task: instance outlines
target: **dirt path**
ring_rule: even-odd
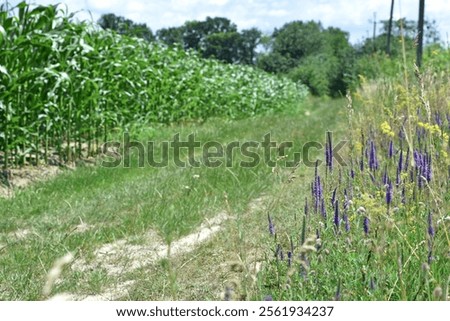
[[[85,271],[98,268],[103,268],[111,276],[119,276],[153,264],[162,259],[169,257],[175,257],[182,254],[186,254],[194,250],[201,244],[208,241],[217,233],[222,230],[223,223],[229,218],[225,212],[220,212],[215,217],[205,220],[196,231],[172,243],[170,247],[161,240],[156,232],[150,230],[145,237],[145,243],[141,245],[135,245],[131,244],[126,240],[119,240],[113,243],[106,244],[94,252],[95,258],[89,265],[84,259],[78,259],[73,263],[72,268],[75,271]],[[65,297],[75,300],[114,300],[126,295],[128,290],[136,281],[129,280],[111,287],[96,295],[87,296],[77,295],[70,295]]]
[[[255,276],[261,267],[255,251],[248,251],[245,259],[239,255],[238,250],[234,244],[236,235],[230,235],[229,224],[234,225],[237,218],[231,216],[224,210],[212,218],[204,220],[200,226],[192,233],[173,242],[170,247],[161,239],[155,231],[149,230],[144,239],[144,243],[139,245],[131,244],[127,240],[123,239],[102,246],[94,252],[95,259],[88,262],[80,257],[71,264],[72,271],[84,272],[102,268],[110,276],[119,277],[137,270],[150,268],[163,259],[170,258],[184,273],[189,264],[196,263],[201,267],[202,280],[208,280],[213,275],[226,275],[224,283],[232,283],[229,289],[235,291],[241,281],[234,280],[241,277],[233,274],[241,274],[246,271]],[[120,281],[113,286],[108,287],[96,295],[86,295],[70,293],[62,293],[54,296],[49,300],[75,300],[98,301],[117,300],[129,297],[129,291],[138,284],[137,279]],[[218,252],[223,254],[223,263],[211,267],[207,262],[194,262],[202,259],[205,249],[211,249],[211,245]],[[265,198],[257,198],[250,202],[244,216],[251,216],[263,209]],[[184,283],[185,277],[190,277],[188,272],[184,276],[180,276],[179,283],[188,287],[193,285],[188,282],[196,282],[196,276]],[[220,298],[223,281],[216,285],[216,299]],[[223,237],[229,238],[229,244],[224,246]],[[189,294],[182,294],[181,297],[189,297]],[[247,259],[252,262],[249,269]],[[247,247],[248,243],[240,245]],[[230,279],[230,272],[234,275]],[[195,253],[201,251],[201,255]]]

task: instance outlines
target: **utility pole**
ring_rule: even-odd
[[[393,16],[394,4],[394,0],[391,1],[390,17],[388,27],[387,44],[387,48],[386,52],[389,57],[391,54],[391,38],[392,28]]]
[[[376,49],[375,39],[376,37],[376,23],[377,25],[376,18],[376,12],[374,12],[373,15],[374,18],[373,21],[371,20],[368,21],[371,22],[373,22],[373,40],[372,38],[373,44],[373,50],[375,53]]]
[[[374,18],[373,25],[374,23],[373,30],[373,39],[374,53],[376,50],[376,46],[375,42],[376,34],[376,23],[377,25],[376,18],[376,12],[374,12]]]
[[[423,44],[423,39],[424,21],[425,1],[426,0],[420,0],[419,5],[419,11],[418,32],[418,37],[417,52],[416,63],[419,68],[420,68],[422,64]]]

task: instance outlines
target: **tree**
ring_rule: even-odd
[[[313,94],[320,95],[330,95],[335,96],[346,92],[348,85],[347,79],[353,72],[353,64],[355,57],[355,52],[349,41],[349,34],[337,28],[324,29],[320,22],[308,21],[310,22],[295,21],[286,24],[280,29],[275,29],[272,35],[271,45],[268,53],[261,55],[258,59],[258,66],[266,71],[276,73],[284,73],[296,81],[300,81],[307,85]]]
[[[239,62],[239,58],[238,54],[241,41],[241,35],[237,32],[217,32],[219,33],[214,33],[207,36],[204,42],[203,56],[206,58],[215,58],[224,62],[228,63],[232,63]]]
[[[272,36],[274,38],[273,51],[297,61],[309,55],[320,52],[323,49],[325,42],[322,34],[323,28],[320,22],[308,21],[310,22],[295,21],[286,24],[280,29],[275,29],[275,30]]]
[[[231,63],[254,64],[256,55],[256,49],[260,42],[262,33],[258,29],[254,28],[249,29],[238,32],[236,25],[226,18],[220,17],[208,17],[203,21],[187,21],[183,26],[179,27],[164,28],[157,31],[157,36],[158,40],[168,45],[180,44],[186,50],[192,49],[197,51],[205,58],[215,58],[224,62]]]
[[[183,41],[184,27],[182,26],[180,27],[174,27],[164,28],[157,31],[156,34],[157,39],[162,42],[169,46],[174,46],[172,45],[178,44],[183,45]]]
[[[256,50],[257,46],[261,43],[262,32],[256,28],[252,28],[250,29],[242,30],[240,34],[241,37],[241,41],[238,53],[239,58],[239,62],[243,64],[255,64],[256,54]]]
[[[135,23],[131,20],[121,16],[117,16],[112,13],[107,14],[103,14],[98,21],[98,24],[104,29],[108,29],[116,31],[117,33],[134,37],[142,38],[148,41],[154,41],[155,38],[150,28],[144,23]]]

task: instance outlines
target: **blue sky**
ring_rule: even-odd
[[[164,27],[179,26],[187,20],[202,20],[208,16],[219,16],[226,17],[236,23],[239,29],[251,28],[255,26],[266,32],[270,32],[276,27],[281,27],[284,23],[295,20],[320,20],[325,27],[331,26],[338,27],[350,33],[352,42],[354,43],[372,34],[372,20],[376,11],[376,20],[385,20],[389,18],[389,13],[391,0],[269,0],[120,0],[33,0],[29,3],[46,4],[65,3],[70,11],[81,11],[77,16],[81,19],[90,19],[90,14],[95,21],[104,13],[113,13],[129,18],[136,22],[145,22],[154,31]],[[437,21],[442,40],[447,44],[450,37],[450,0],[426,0],[426,19]],[[419,0],[395,0],[394,18],[406,17],[410,19],[417,20]],[[13,4],[19,3],[15,0],[9,1]]]

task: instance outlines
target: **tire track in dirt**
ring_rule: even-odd
[[[82,259],[76,260],[72,265],[72,270],[84,272],[95,269],[102,268],[111,276],[119,276],[149,265],[154,264],[162,259],[188,253],[194,250],[201,244],[207,241],[217,233],[222,230],[222,224],[229,218],[226,212],[221,212],[212,218],[204,220],[200,226],[194,232],[171,243],[170,246],[164,243],[155,231],[149,231],[145,237],[146,241],[144,245],[137,245],[129,244],[127,240],[119,240],[112,243],[106,244],[94,252],[95,258],[91,264]],[[127,295],[127,290],[137,281],[129,280],[108,288],[99,294],[87,296],[67,294],[57,295],[54,299],[61,298],[72,300],[86,300],[91,301],[114,300]]]

